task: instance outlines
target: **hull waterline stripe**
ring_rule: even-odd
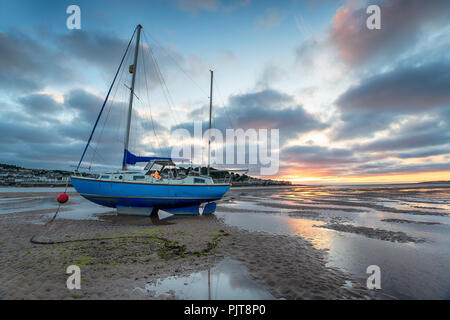
[[[85,197],[92,197],[111,198],[128,198],[147,199],[175,199],[173,200],[183,199],[194,200],[217,199],[217,197],[204,197],[200,198],[196,197],[147,197],[127,196],[123,196],[105,195],[101,195],[87,194],[81,193],[79,194]]]

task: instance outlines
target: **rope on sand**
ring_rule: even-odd
[[[162,238],[154,236],[123,236],[113,237],[91,238],[86,239],[64,240],[55,240],[43,241],[37,240],[34,238],[38,235],[34,235],[30,240],[31,243],[36,244],[52,244],[73,243],[77,242],[94,241],[110,240],[121,239],[135,239],[148,238],[160,240],[164,242],[169,243],[170,241],[164,238]]]

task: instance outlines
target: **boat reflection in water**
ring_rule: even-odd
[[[235,260],[226,258],[213,267],[203,271],[180,277],[174,276],[163,279],[158,279],[156,282],[147,284],[143,287],[138,287],[133,290],[135,291],[156,296],[166,295],[167,296],[174,296],[181,299],[218,300],[248,300],[275,299],[266,289],[255,282],[250,278],[245,267]]]

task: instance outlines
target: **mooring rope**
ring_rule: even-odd
[[[44,227],[48,226],[48,225],[54,221],[58,214],[60,210],[62,203],[59,203],[56,211],[52,218],[47,222],[45,223]],[[69,177],[66,182],[65,188],[63,194],[66,194],[67,196],[67,192],[69,181]],[[38,243],[34,241],[34,238],[39,235],[37,233],[30,238],[30,242],[34,243]]]
[[[165,242],[169,243],[170,241],[164,238],[161,238],[153,236],[133,236],[132,235],[128,236],[106,237],[98,238],[76,239],[72,240],[57,240],[43,241],[35,240],[34,237],[30,239],[31,242],[35,244],[58,244],[75,242],[94,241],[112,240],[117,239],[129,239],[150,238],[155,238],[164,242]]]

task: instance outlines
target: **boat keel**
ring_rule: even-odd
[[[177,208],[173,208],[161,209],[171,214],[178,215],[199,215],[199,205],[195,205],[193,206],[189,206]]]
[[[213,214],[216,210],[216,203],[214,202],[210,202],[206,204],[203,210],[202,215],[206,215]]]
[[[153,207],[135,207],[117,206],[117,215],[132,216],[148,216],[157,215],[158,211],[158,209]]]

